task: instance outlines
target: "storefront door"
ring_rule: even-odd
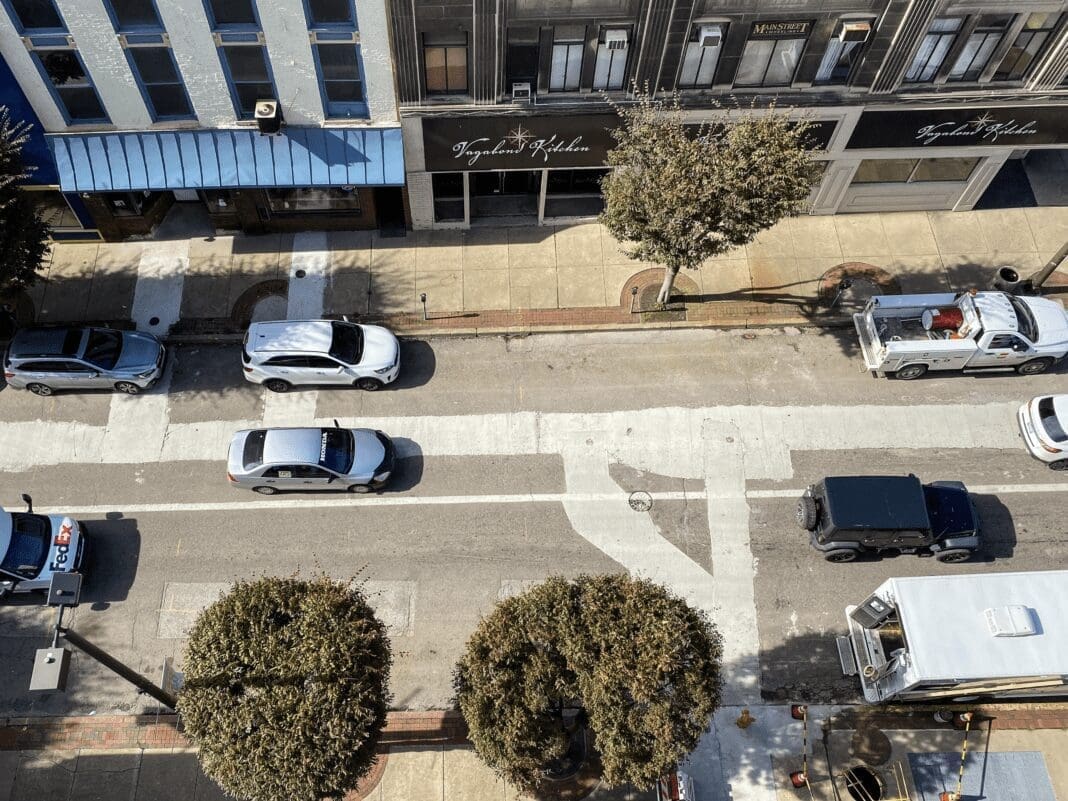
[[[494,172],[472,172],[470,176],[471,207],[471,219],[479,219],[501,217],[530,217],[537,218],[542,171],[496,171]]]

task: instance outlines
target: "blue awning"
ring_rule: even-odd
[[[332,129],[308,128],[285,128],[279,135],[267,136],[246,129],[155,132],[48,135],[48,140],[58,168],[61,190],[73,192],[327,186],[366,186],[403,185],[405,176],[400,128]]]

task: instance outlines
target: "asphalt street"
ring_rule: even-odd
[[[391,632],[396,658],[392,686],[396,708],[442,707],[450,703],[452,667],[470,630],[497,600],[549,575],[626,570],[663,581],[711,614],[725,632],[737,699],[852,703],[859,695],[852,681],[840,679],[833,635],[844,629],[844,606],[861,601],[887,576],[1044,569],[1066,563],[1068,480],[1030,459],[1017,440],[1013,408],[1033,395],[1064,389],[1065,373],[1025,378],[1011,374],[949,375],[910,382],[874,379],[862,371],[850,332],[762,331],[677,331],[404,341],[401,381],[380,393],[331,388],[276,397],[241,380],[239,347],[191,346],[174,350],[169,380],[144,398],[118,398],[108,393],[60,394],[46,399],[6,387],[0,393],[0,504],[14,510],[21,492],[31,492],[39,511],[67,511],[88,524],[91,547],[82,604],[73,615],[74,628],[148,676],[158,677],[165,657],[181,662],[182,634],[199,610],[234,580],[262,575],[319,572],[363,582]],[[927,480],[960,479],[974,489],[987,546],[976,561],[952,566],[910,555],[834,566],[817,557],[793,521],[795,499],[808,483],[829,474],[908,474]],[[335,417],[345,425],[364,422],[396,436],[403,460],[395,485],[373,496],[290,494],[268,498],[230,488],[224,477],[228,433],[251,424],[330,424]],[[33,650],[48,643],[52,611],[21,599],[0,610],[0,714],[139,711],[152,705],[84,657],[77,656],[66,695],[26,693]],[[652,508],[631,508],[634,493],[649,493]]]

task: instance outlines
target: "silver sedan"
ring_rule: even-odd
[[[251,489],[265,495],[272,495],[283,490],[310,491],[346,490],[352,492],[365,492],[383,487],[389,480],[394,469],[395,451],[392,440],[382,432],[368,429],[348,429],[339,427],[336,423],[334,428],[279,428],[236,431],[229,448],[227,477],[233,486]]]

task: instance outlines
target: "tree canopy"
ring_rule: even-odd
[[[19,188],[21,183],[33,173],[24,163],[21,149],[28,139],[30,124],[25,122],[12,123],[8,108],[0,106],[0,255],[0,290],[28,286],[36,281],[47,246],[50,229],[27,194]]]
[[[190,633],[184,659],[184,684],[177,701],[187,732],[198,747],[203,770],[229,794],[252,801],[302,801],[341,796],[371,769],[390,700],[387,684],[392,655],[384,627],[359,591],[323,576],[308,580],[267,577],[240,583],[199,615]]]
[[[636,104],[616,107],[621,123],[613,132],[616,142],[606,161],[612,169],[601,182],[605,205],[601,220],[630,258],[665,265],[665,279],[658,301],[665,304],[679,268],[697,268],[703,261],[750,242],[761,231],[803,210],[815,177],[814,165],[804,143],[809,124],[770,109],[763,113],[745,111],[716,124],[686,125],[677,96],[669,104],[638,92]]]
[[[646,788],[685,757],[696,745],[720,699],[721,638],[707,617],[656,583],[623,575],[598,575],[569,580],[555,576],[520,595],[504,600],[478,624],[457,667],[454,682],[460,708],[469,726],[469,736],[481,758],[501,776],[524,790],[535,791],[545,784],[545,767],[565,754],[570,737],[563,727],[562,708],[580,706],[594,735],[606,784],[629,783]]]

